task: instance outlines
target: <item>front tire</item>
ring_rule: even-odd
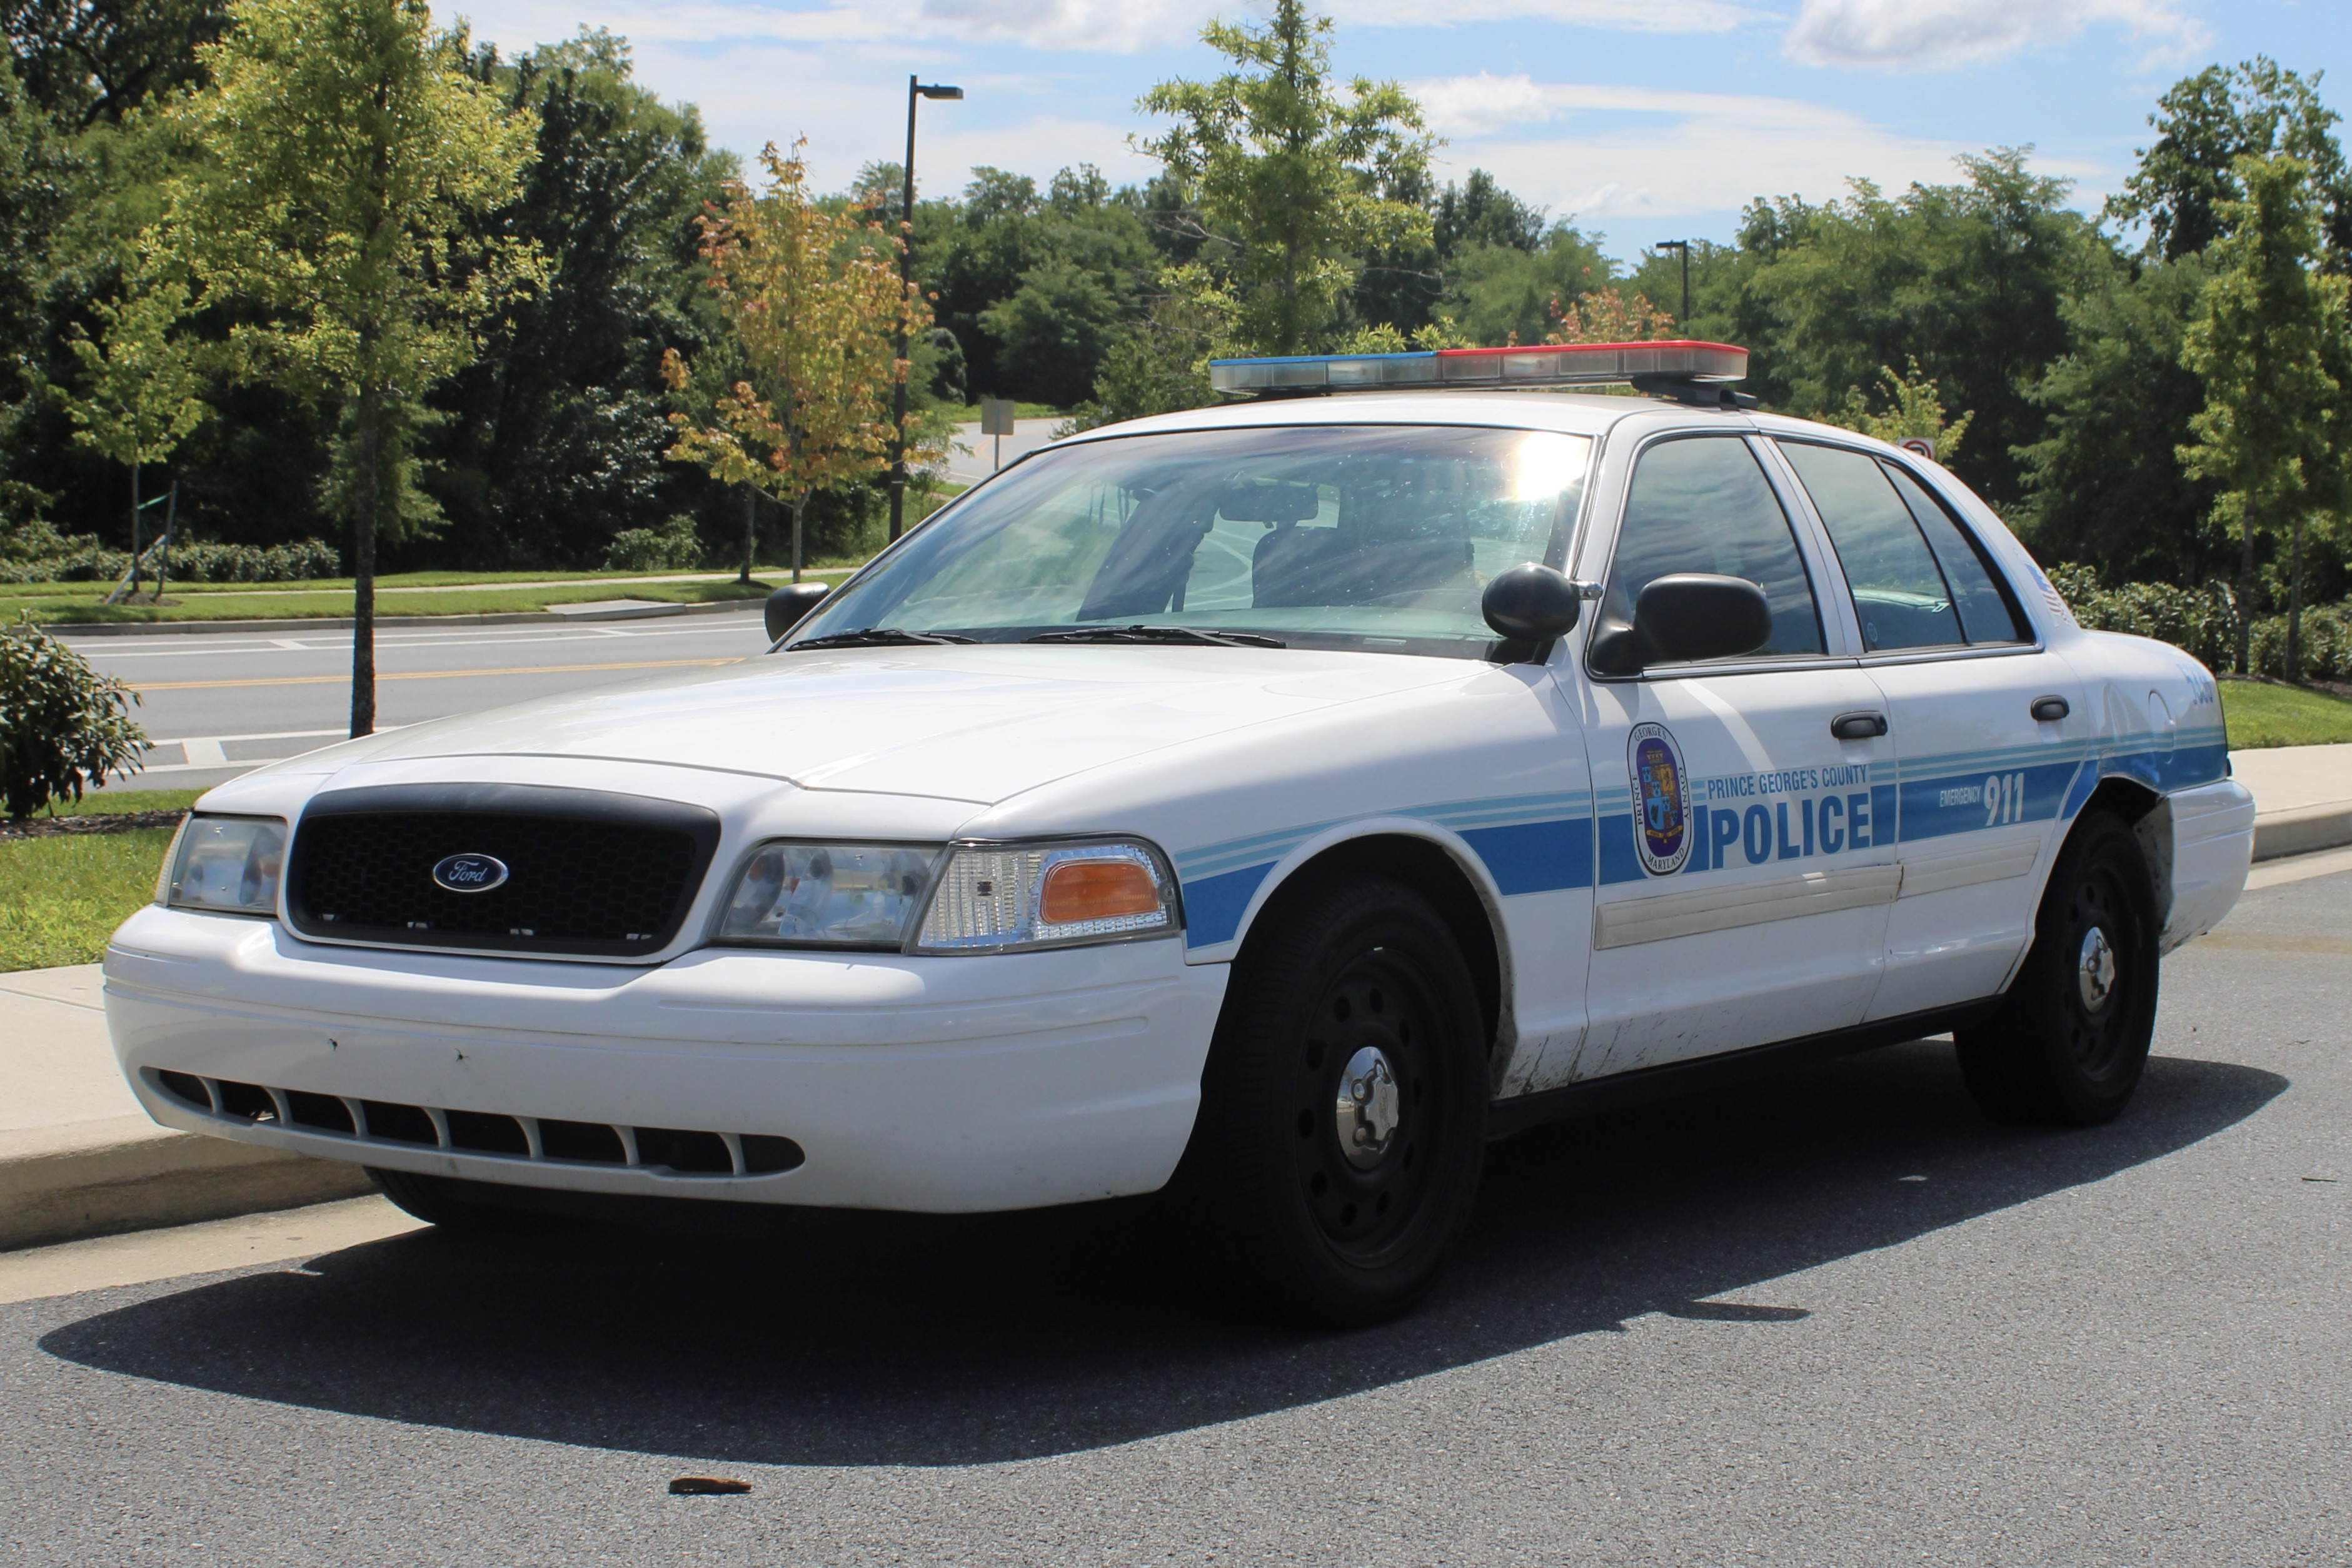
[[[1997,1013],[1985,1023],[1955,1033],[1958,1062],[1967,1089],[1988,1111],[2008,1119],[2076,1126],[2100,1124],[2118,1115],[2137,1088],[2150,1049],[2158,996],[2158,921],[2152,879],[2135,834],[2121,819],[2102,811],[2084,817],[2062,850],[2039,910],[2032,950]]]
[[[1420,894],[1389,880],[1360,878],[1305,892],[1267,911],[1234,969],[1203,1079],[1202,1109],[1175,1187],[1210,1265],[1254,1307],[1291,1321],[1337,1327],[1380,1321],[1404,1310],[1428,1289],[1468,1221],[1482,1166],[1488,1097],[1486,1032],[1470,973],[1445,922]]]
[[[515,1230],[524,1227],[524,1217],[507,1208],[474,1201],[464,1194],[468,1184],[457,1179],[372,1167],[365,1168],[386,1197],[396,1206],[417,1220],[452,1233],[493,1233]]]

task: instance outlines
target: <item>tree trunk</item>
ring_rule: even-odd
[[[165,528],[159,542],[159,558],[155,594],[156,603],[161,604],[167,589],[171,548],[173,542],[176,521],[176,501],[178,482],[175,478],[171,483],[165,518]]]
[[[378,528],[380,390],[372,386],[362,391],[359,408],[357,479],[358,491],[354,511],[354,593],[352,696],[350,735],[355,738],[373,733],[375,717],[375,679],[373,629],[375,553]]]
[[[757,490],[746,487],[744,506],[744,549],[739,582],[747,585],[751,583],[756,544],[756,510]]]
[[[2250,673],[2249,663],[2254,558],[2253,538],[2256,518],[2250,501],[2241,517],[2242,542],[2241,569],[2237,586],[2235,672],[2242,676]]]
[[[2290,578],[2290,594],[2284,676],[2290,682],[2299,682],[2301,679],[2301,651],[2300,617],[2303,599],[2304,550],[2306,518],[2299,512],[2294,526]]]
[[[141,537],[140,466],[135,460],[131,466],[130,479],[131,504],[130,517],[131,577],[126,602],[134,601],[141,583],[140,555]]]
[[[792,507],[792,531],[791,549],[793,583],[799,584],[803,576],[803,517],[806,497],[803,494],[795,499]]]

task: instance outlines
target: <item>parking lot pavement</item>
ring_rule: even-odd
[[[260,1267],[223,1247],[216,1271],[0,1305],[0,1559],[12,1563],[2339,1563],[2352,1559],[2352,1150],[2351,873],[2262,886],[2221,931],[2169,961],[2158,1056],[2128,1115],[2091,1131],[2008,1129],[1971,1110],[1943,1044],[1902,1046],[1727,1092],[1545,1129],[1495,1146],[1474,1236],[1438,1294],[1401,1323],[1317,1337],[1220,1318],[1184,1289],[1149,1203],[954,1222],[833,1215],[640,1233],[552,1227],[476,1242],[419,1230]],[[748,1496],[668,1497],[679,1475],[740,1477]]]
[[[208,788],[263,763],[329,745],[349,733],[351,637],[348,629],[82,637],[69,641],[93,666],[141,689],[137,718],[155,741],[143,771],[111,786],[130,790]],[[612,623],[504,626],[457,625],[380,630],[376,642],[379,726],[386,729],[699,665],[721,665],[759,654],[768,647],[758,605],[740,612]]]

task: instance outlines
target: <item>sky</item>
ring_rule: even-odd
[[[2158,94],[2195,68],[2268,54],[2293,70],[2329,73],[2325,97],[2352,112],[2352,5],[2344,0],[1320,0],[1336,22],[1338,72],[1400,82],[1416,96],[1444,145],[1435,155],[1441,180],[1486,167],[1514,192],[1606,241],[1620,258],[1667,238],[1732,239],[1742,205],[1759,195],[1833,198],[1856,176],[1889,188],[1953,179],[1956,154],[2031,143],[2037,170],[2074,181],[2077,204],[2091,210],[2132,168]],[[1216,75],[1222,61],[1198,41],[1207,19],[1264,20],[1271,0],[444,0],[443,13],[511,52],[599,26],[631,39],[638,79],[666,99],[698,104],[716,143],[746,154],[803,136],[817,183],[845,188],[863,163],[902,156],[907,75],[964,87],[964,101],[923,103],[916,168],[925,195],[950,194],[983,164],[1045,178],[1066,164],[1093,163],[1116,183],[1140,181],[1153,167],[1129,142],[1150,126],[1135,103],[1157,80]]]

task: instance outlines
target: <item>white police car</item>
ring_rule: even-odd
[[[208,794],[104,963],[110,1023],[130,1083],[163,1124],[367,1165],[413,1214],[459,1224],[519,1187],[932,1211],[995,1210],[1172,1190],[1215,1227],[1222,1262],[1291,1313],[1347,1321],[1397,1310],[1430,1280],[1470,1210],[1487,1139],[1537,1120],[1796,1058],[1953,1030],[1969,1086],[1996,1112],[2087,1123],[2125,1105],[2149,1048],[2161,954],[2225,915],[2249,865],[2252,801],[2229,777],[2214,679],[2170,647],[2084,630],[1992,513],[1941,468],[1846,431],[1742,410],[1738,349],[1674,343],[1220,363],[1221,387],[1274,396],[1087,432],[983,483],[861,571],[761,658],[408,729],[269,766]],[[1629,380],[1654,398],[1526,390]]]

